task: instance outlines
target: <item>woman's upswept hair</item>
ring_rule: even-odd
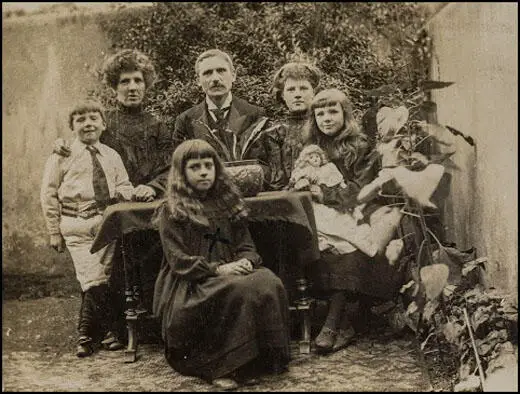
[[[321,161],[321,167],[329,162],[327,155],[323,149],[319,146],[315,144],[311,144],[304,147],[300,153],[294,164],[295,168],[301,168],[306,167],[309,163],[309,158],[311,154],[319,154]]]
[[[311,85],[315,92],[318,88],[320,83],[321,73],[317,67],[309,63],[301,62],[291,62],[286,64],[277,70],[273,78],[272,89],[272,93],[276,101],[284,105],[285,103],[282,96],[286,80],[290,78],[298,80],[307,80]]]
[[[185,168],[189,159],[197,159],[212,158],[215,166],[215,180],[213,186],[208,192],[207,198],[216,201],[217,206],[221,212],[226,212],[232,221],[247,217],[246,207],[239,190],[226,171],[223,163],[216,151],[209,143],[200,139],[191,139],[183,142],[176,148],[172,156],[172,161],[167,184],[167,204],[174,219],[199,222],[198,217],[204,216],[203,205],[198,198],[195,190],[188,184],[185,174]]]
[[[323,148],[328,154],[330,160],[342,159],[346,166],[350,166],[356,163],[359,158],[359,153],[364,152],[368,146],[368,139],[353,116],[353,109],[351,101],[347,94],[337,89],[333,88],[324,90],[315,95],[312,101],[310,110],[312,115],[304,128],[304,139],[306,143],[311,143],[316,144]],[[343,111],[344,119],[344,124],[336,136],[329,136],[321,132],[318,127],[314,113],[315,108],[316,109],[335,105],[339,103]]]
[[[103,65],[103,81],[115,90],[118,84],[121,73],[128,72],[141,71],[145,82],[146,89],[150,88],[156,80],[156,71],[153,63],[147,55],[135,49],[124,49],[109,57]]]

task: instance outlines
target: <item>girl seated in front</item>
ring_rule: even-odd
[[[288,303],[285,289],[280,279],[268,269],[261,266],[262,262],[253,242],[247,224],[247,210],[236,185],[232,182],[215,150],[204,140],[188,140],[179,145],[173,154],[167,189],[167,200],[157,209],[155,220],[158,225],[164,253],[162,266],[156,282],[154,298],[154,313],[161,318],[166,360],[175,370],[183,374],[198,376],[212,383],[218,388],[228,390],[237,388],[240,383],[254,383],[257,376],[263,373],[280,373],[286,369],[289,359]]]

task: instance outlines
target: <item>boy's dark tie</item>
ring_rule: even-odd
[[[98,204],[102,207],[108,205],[110,200],[110,196],[109,189],[105,173],[98,158],[96,154],[100,152],[98,150],[95,146],[88,145],[87,148],[91,155],[93,167],[93,186],[95,194],[95,199]]]

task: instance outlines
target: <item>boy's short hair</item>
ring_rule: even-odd
[[[230,56],[230,55],[225,52],[218,49],[209,49],[211,50],[206,50],[206,51],[199,55],[195,63],[195,70],[197,77],[199,73],[199,64],[205,59],[213,57],[219,57],[223,59],[229,64],[230,68],[231,71],[234,72],[234,67],[233,62]]]
[[[69,126],[72,131],[73,127],[73,119],[74,115],[79,115],[84,114],[90,112],[98,112],[101,116],[104,122],[106,123],[105,112],[103,105],[98,101],[94,99],[85,99],[87,100],[82,100],[73,105],[73,106],[69,112]]]

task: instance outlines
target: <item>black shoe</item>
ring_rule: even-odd
[[[76,353],[77,357],[81,358],[89,356],[93,354],[92,338],[85,336],[81,336],[78,341],[78,344],[76,349]]]
[[[353,328],[351,327],[345,330],[340,329],[337,334],[336,339],[336,340],[332,349],[332,351],[337,351],[342,349],[348,346],[354,339],[356,334]]]
[[[105,336],[105,337],[101,343],[104,349],[106,350],[115,351],[124,348],[124,346],[113,332],[109,331]]]
[[[315,344],[318,351],[324,352],[331,351],[334,345],[336,340],[337,332],[332,330],[328,327],[324,326],[318,335],[315,339]]]

